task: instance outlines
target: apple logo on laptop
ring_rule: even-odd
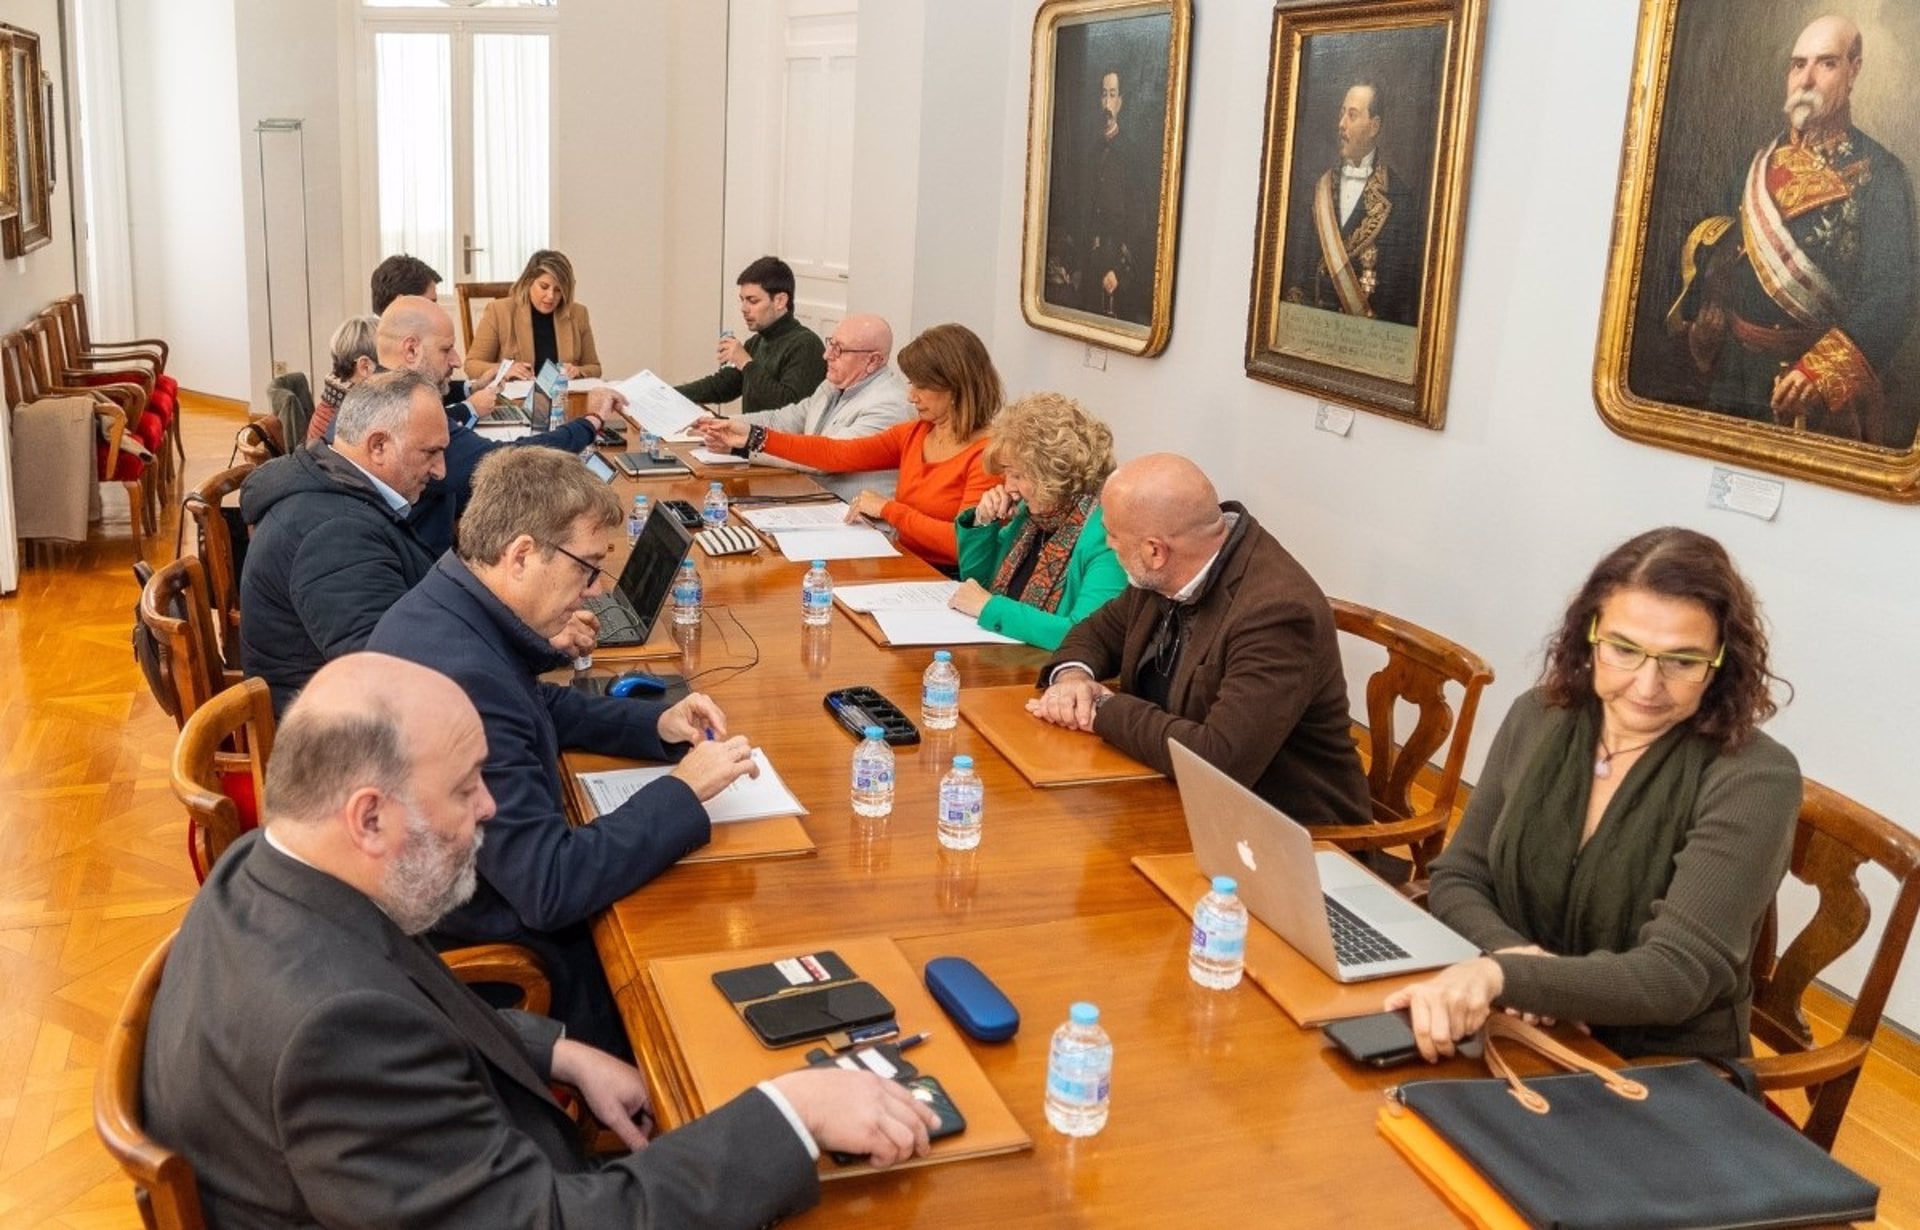
[[[1244,838],[1236,842],[1236,849],[1239,859],[1249,872],[1257,871],[1256,861],[1251,846]]]

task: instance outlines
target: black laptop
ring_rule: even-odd
[[[647,640],[661,612],[680,565],[689,552],[692,540],[690,533],[660,501],[655,503],[612,592],[587,599],[587,606],[600,620],[598,644],[605,647],[638,646]]]

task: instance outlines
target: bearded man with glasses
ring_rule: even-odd
[[[697,692],[674,704],[595,696],[540,681],[539,675],[592,648],[597,624],[582,602],[611,582],[604,565],[623,512],[616,497],[569,453],[535,448],[500,450],[481,463],[456,548],[382,618],[367,647],[431,667],[458,683],[480,714],[488,746],[483,778],[498,807],[478,859],[480,884],[472,900],[442,918],[431,936],[442,947],[509,941],[530,947],[545,959],[553,987],[553,1015],[576,1037],[624,1058],[630,1051],[588,929],[591,917],[660,874],[711,838],[705,802],[741,776],[756,774],[747,738],[729,735],[725,714],[710,698]],[[566,818],[560,754],[569,748],[642,760],[678,762],[670,775],[654,781],[590,825],[573,827]]]

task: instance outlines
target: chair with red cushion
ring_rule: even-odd
[[[159,339],[138,339],[122,342],[98,341],[91,338],[84,295],[77,292],[59,301],[70,324],[71,349],[79,357],[115,365],[138,361],[151,367],[156,392],[164,392],[174,407],[174,416],[169,425],[178,462],[185,463],[184,444],[178,429],[177,415],[179,391],[177,381],[165,371],[169,350],[167,343]]]
[[[136,560],[143,554],[143,535],[154,531],[158,509],[145,459],[121,447],[128,421],[124,401],[110,389],[48,387],[43,370],[41,348],[32,330],[19,330],[0,337],[0,390],[10,407],[22,406],[52,396],[70,395],[84,397],[94,404],[99,435],[94,458],[97,481],[119,483],[126,487]],[[135,420],[150,435],[155,422]],[[134,438],[145,443],[145,438],[136,432]]]

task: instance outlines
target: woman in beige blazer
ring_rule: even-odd
[[[602,371],[585,306],[574,300],[575,277],[570,260],[556,250],[536,250],[507,297],[490,302],[481,318],[464,366],[469,379],[487,380],[501,359],[512,359],[507,379],[531,379],[549,358],[560,364],[569,378],[600,376]]]

